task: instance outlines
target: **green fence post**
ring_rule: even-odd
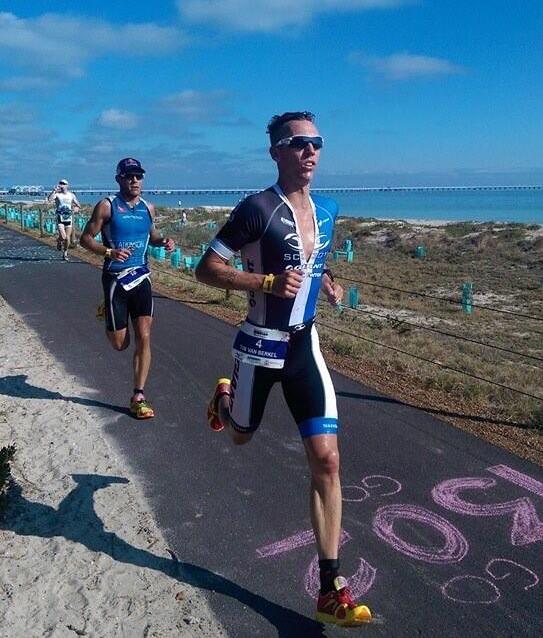
[[[471,314],[473,311],[473,283],[469,282],[465,282],[462,286],[462,306],[465,313]]]
[[[359,302],[359,292],[357,287],[349,287],[348,292],[348,302],[349,308],[353,309],[357,309]]]

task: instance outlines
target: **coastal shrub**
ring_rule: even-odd
[[[350,340],[342,337],[338,337],[331,340],[331,345],[332,349],[336,354],[341,355],[351,355],[355,354],[355,350],[353,342]]]
[[[472,233],[481,231],[483,225],[473,222],[460,222],[458,223],[448,224],[444,226],[445,233],[451,237],[462,237]]]
[[[543,405],[540,405],[538,408],[534,409],[529,419],[529,423],[533,428],[538,430],[543,433]]]
[[[189,247],[196,247],[203,243],[208,243],[214,236],[215,232],[205,226],[196,226],[194,227],[189,227],[185,230],[179,233],[179,238],[183,245]]]
[[[5,505],[6,496],[9,490],[11,479],[11,468],[10,464],[14,457],[16,449],[14,445],[8,445],[0,449],[0,511],[2,511]]]
[[[510,225],[498,234],[500,240],[506,243],[514,241],[518,241],[523,239],[525,235],[525,227],[520,225]]]

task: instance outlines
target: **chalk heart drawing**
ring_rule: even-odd
[[[539,518],[532,501],[529,497],[521,497],[514,500],[504,502],[487,504],[477,504],[464,500],[459,494],[463,492],[477,490],[488,490],[496,486],[496,482],[493,478],[473,477],[463,477],[444,481],[435,486],[432,491],[432,497],[436,503],[451,511],[462,514],[479,517],[492,517],[508,515],[512,515],[513,521],[510,537],[513,546],[524,546],[543,540],[543,523]]]

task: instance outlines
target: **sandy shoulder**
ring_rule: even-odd
[[[0,636],[13,638],[90,636],[103,638],[176,637],[182,636],[217,637],[226,635],[200,591],[175,578],[167,545],[156,526],[141,490],[121,458],[103,436],[102,423],[93,409],[67,400],[62,397],[92,397],[92,390],[82,387],[43,347],[38,338],[0,296],[0,444],[15,443],[17,451],[12,473],[21,492],[14,494],[5,519],[0,522],[1,553],[0,572]],[[44,398],[28,398],[29,393]]]

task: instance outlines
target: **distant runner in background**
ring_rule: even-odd
[[[235,339],[233,353],[235,360],[232,379],[220,378],[208,408],[208,423],[213,430],[228,429],[235,444],[244,444],[250,441],[260,424],[270,390],[275,383],[281,383],[284,396],[302,438],[311,475],[310,496],[310,513],[318,551],[321,584],[316,617],[318,621],[345,626],[354,626],[372,620],[368,607],[353,600],[345,578],[341,576],[338,556],[342,513],[342,496],[339,472],[338,417],[334,387],[320,348],[318,335],[314,325],[318,294],[322,290],[330,303],[336,305],[341,301],[343,290],[324,264],[332,242],[337,206],[332,199],[310,194],[310,185],[324,142],[309,112],[289,112],[272,118],[269,124],[270,154],[278,169],[278,181],[267,189],[246,198],[236,206],[229,219],[211,243],[196,270],[197,278],[208,285],[247,292],[248,314]],[[243,273],[227,263],[239,250],[241,254]]]
[[[74,193],[69,191],[69,185],[67,180],[61,179],[46,199],[48,203],[54,202],[56,207],[57,237],[57,250],[63,250],[62,256],[65,261],[68,261],[68,250],[73,234],[73,216],[74,208],[80,211],[81,207]]]
[[[129,347],[130,337],[128,319],[132,321],[135,339],[135,349],[133,362],[134,378],[134,388],[130,403],[130,412],[135,418],[146,419],[154,417],[154,410],[145,398],[144,389],[151,363],[151,348],[150,335],[153,318],[153,301],[147,257],[147,245],[164,246],[167,251],[173,250],[175,245],[173,240],[162,236],[153,225],[154,207],[140,197],[145,171],[138,160],[126,157],[118,163],[115,178],[119,186],[119,193],[114,197],[108,197],[97,203],[80,239],[81,245],[92,252],[105,257],[102,276],[107,336],[114,349],[121,351]],[[102,234],[103,245],[94,240],[98,233]]]

